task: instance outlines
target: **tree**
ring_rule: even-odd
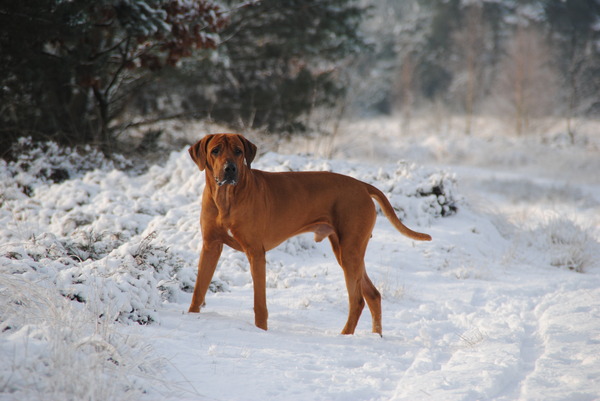
[[[0,64],[0,83],[2,99],[0,113],[1,146],[6,150],[12,140],[25,134],[38,138],[51,138],[61,142],[80,143],[93,143],[107,148],[113,144],[118,131],[111,124],[121,111],[132,89],[147,82],[152,73],[168,65],[175,65],[183,58],[191,55],[194,49],[216,48],[218,41],[217,32],[226,26],[227,19],[223,11],[209,0],[202,0],[191,2],[180,0],[91,0],[70,1],[49,0],[31,0],[24,2],[3,2],[0,6],[0,51],[2,58]]]
[[[269,131],[294,133],[305,130],[307,117],[316,107],[332,107],[345,91],[341,77],[351,58],[365,47],[358,28],[364,11],[352,0],[263,0],[237,9],[230,14],[230,24],[220,33],[223,40],[213,57],[186,60],[182,69],[162,78],[151,90],[156,93],[165,85],[177,85],[179,93],[185,93],[185,100],[179,105],[171,105],[173,109],[196,116],[207,117],[238,129],[259,128]]]
[[[457,64],[456,72],[458,71],[454,80],[456,89],[460,92],[459,96],[463,98],[463,106],[466,119],[465,133],[470,135],[472,126],[472,121],[475,110],[475,104],[483,86],[482,80],[484,55],[486,54],[485,31],[483,16],[483,4],[477,3],[468,6],[462,14],[464,23],[462,28],[455,32],[453,39],[457,51],[462,57],[457,58],[454,63]]]
[[[549,48],[543,36],[536,27],[518,25],[506,47],[506,54],[501,61],[494,92],[499,106],[497,111],[506,112],[513,124],[516,135],[522,135],[531,129],[531,119],[552,115],[555,107],[558,91],[555,68],[551,62]]]
[[[508,6],[496,1],[482,1],[438,0],[393,2],[388,0],[388,5],[376,9],[379,14],[376,18],[381,22],[377,28],[373,39],[378,43],[392,39],[394,43],[393,50],[395,54],[395,90],[392,94],[392,103],[400,106],[406,124],[410,119],[410,109],[416,105],[426,102],[444,100],[454,111],[463,112],[467,115],[466,133],[470,131],[471,119],[481,98],[490,91],[491,80],[486,71],[493,69],[499,58],[503,22]]]
[[[259,5],[246,8],[232,16],[232,23],[224,35],[231,34],[232,38],[223,45],[231,64],[223,72],[233,78],[227,80],[219,92],[218,98],[234,106],[215,110],[215,115],[226,120],[230,119],[232,114],[246,126],[293,132],[305,128],[299,117],[313,108],[321,106],[332,106],[337,98],[345,93],[342,83],[336,80],[347,57],[359,51],[363,44],[358,27],[364,10],[353,4],[355,0],[264,0]]]
[[[544,0],[543,4],[544,10],[549,26],[551,39],[556,43],[558,52],[556,58],[559,67],[565,79],[566,105],[567,130],[573,140],[572,118],[577,115],[596,114],[600,113],[600,102],[597,97],[600,90],[600,49],[598,45],[600,39],[600,0]]]
[[[417,0],[409,2],[392,2],[398,10],[399,27],[393,30],[394,49],[395,53],[394,78],[395,83],[393,92],[395,109],[400,109],[402,117],[402,127],[403,131],[409,131],[412,117],[412,113],[420,93],[415,81],[419,73],[419,68],[423,54],[420,50],[426,43],[425,27],[431,16],[429,12],[422,9]],[[395,26],[392,20],[385,25]],[[387,11],[387,15],[392,14]]]

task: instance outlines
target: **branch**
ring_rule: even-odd
[[[170,115],[157,117],[140,121],[135,122],[131,122],[127,124],[120,126],[113,127],[111,130],[117,131],[116,137],[124,132],[132,128],[136,128],[140,127],[154,124],[159,122],[172,120],[182,118],[191,118],[196,117],[201,114],[197,112],[181,112]]]
[[[124,70],[126,65],[129,61],[127,57],[129,47],[131,38],[132,37],[128,36],[125,45],[125,49],[121,53],[121,63],[113,75],[112,80],[106,88],[104,92],[104,97],[108,97],[110,89],[113,87],[122,71]]]

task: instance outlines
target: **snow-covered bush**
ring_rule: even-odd
[[[126,243],[113,239],[111,235],[97,236],[89,235],[83,243],[67,238],[58,239],[54,234],[46,233],[19,244],[9,244],[4,246],[0,259],[3,274],[18,274],[29,280],[41,280],[41,284],[51,288],[56,288],[66,298],[88,304],[88,309],[93,309],[99,316],[106,315],[118,320],[131,320],[143,324],[156,320],[155,311],[163,300],[173,300],[177,291],[189,291],[193,289],[194,279],[190,274],[179,274],[184,262],[175,255],[170,254],[166,247],[152,244],[156,234],[152,233],[138,241],[136,240]]]
[[[571,270],[576,272],[583,273],[589,268],[597,266],[600,255],[600,245],[593,238],[586,229],[578,225],[573,221],[565,217],[554,216],[546,219],[544,223],[528,232],[526,244],[530,247],[538,248],[546,258],[546,263],[554,267]]]
[[[429,225],[434,218],[450,216],[457,212],[460,201],[456,190],[457,186],[455,175],[447,172],[435,170],[400,161],[394,166],[388,166],[375,169],[370,165],[353,162],[335,161],[297,156],[282,155],[273,153],[269,153],[253,164],[258,168],[270,171],[329,171],[349,175],[362,181],[372,184],[384,192],[401,219],[408,218],[416,220],[419,225]]]
[[[384,174],[381,171],[374,184],[380,181],[385,185],[385,191],[395,209],[401,213],[401,217],[417,215],[421,224],[429,224],[431,218],[444,217],[450,216],[457,212],[459,200],[456,193],[456,180],[454,175],[441,171],[435,171],[403,162],[398,162],[397,167],[392,175]]]
[[[123,169],[132,166],[126,159],[116,154],[110,159],[106,158],[103,154],[96,149],[89,146],[78,148],[73,148],[61,146],[52,141],[44,142],[34,142],[29,138],[21,138],[13,146],[13,153],[19,155],[18,159],[9,163],[0,159],[0,195],[3,200],[20,198],[24,195],[31,196],[35,188],[41,184],[60,183],[73,178],[82,176],[86,172],[96,169],[107,170],[117,168]]]
[[[106,318],[101,319],[84,309],[60,296],[55,289],[45,287],[38,276],[33,282],[20,275],[0,272],[0,339],[10,341],[11,347],[0,347],[0,358],[3,362],[0,366],[0,398],[4,399],[1,394],[8,395],[8,399],[95,400],[137,399],[160,381],[155,380],[163,362],[154,358],[150,349],[142,342],[129,335],[121,335],[112,321]]]

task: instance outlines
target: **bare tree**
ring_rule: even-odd
[[[479,89],[482,84],[481,79],[483,72],[483,58],[486,52],[485,35],[486,31],[483,18],[483,7],[481,3],[474,3],[468,6],[464,13],[464,23],[463,28],[456,32],[454,36],[454,42],[457,49],[458,56],[456,60],[456,70],[460,71],[454,83],[454,89],[461,93],[459,95],[463,100],[463,105],[466,119],[465,132],[468,136],[471,133],[473,116],[475,112],[475,105]]]
[[[507,46],[506,56],[502,60],[495,87],[494,96],[496,110],[501,114],[507,114],[514,123],[514,131],[517,135],[521,135],[531,129],[531,122],[533,118],[552,115],[556,104],[557,92],[556,72],[552,66],[549,48],[539,31],[532,27],[518,26]]]

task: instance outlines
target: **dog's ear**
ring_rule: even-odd
[[[191,158],[197,165],[202,172],[207,166],[207,148],[208,144],[215,135],[207,135],[202,139],[191,146],[188,150]]]
[[[241,140],[244,145],[244,151],[246,163],[249,169],[251,168],[251,163],[254,159],[256,155],[257,149],[256,145],[255,145],[241,135],[239,135],[240,140]]]

